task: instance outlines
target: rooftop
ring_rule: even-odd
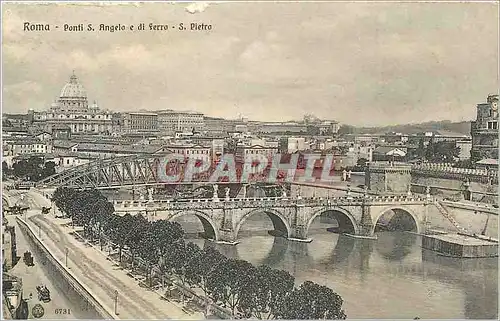
[[[498,166],[499,162],[498,164],[498,159],[494,159],[489,158],[481,160],[477,162],[476,163],[476,164],[483,165],[496,165]]]

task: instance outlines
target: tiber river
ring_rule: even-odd
[[[327,218],[316,218],[311,227],[309,235],[314,241],[310,243],[289,242],[282,238],[274,238],[266,233],[274,228],[271,221],[265,214],[256,214],[246,220],[239,234],[240,243],[236,246],[224,245],[217,245],[220,251],[229,257],[244,259],[256,265],[265,264],[272,267],[289,271],[299,281],[310,280],[333,289],[342,296],[345,302],[343,306],[349,318],[387,318],[456,319],[460,318],[485,319],[496,319],[498,315],[498,259],[458,259],[446,258],[421,249],[419,236],[403,232],[378,232],[379,240],[359,240],[326,231],[326,227],[335,226],[334,222],[327,223]],[[176,220],[190,233],[204,230],[196,217],[185,216]],[[202,246],[205,241],[201,239],[190,240]]]

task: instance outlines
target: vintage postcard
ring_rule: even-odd
[[[3,1],[2,10],[2,317],[11,319],[498,319],[498,188],[499,2],[426,2],[288,1],[270,2],[109,2]]]

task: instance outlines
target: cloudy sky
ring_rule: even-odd
[[[90,101],[97,100],[102,108],[120,111],[147,109],[198,110],[210,116],[235,118],[240,114],[254,120],[277,121],[302,118],[304,114],[311,113],[319,117],[356,125],[385,125],[440,120],[469,120],[474,118],[476,104],[485,100],[488,93],[498,93],[498,4],[492,3],[224,3],[197,5],[161,3],[108,5],[32,4],[3,4],[2,16],[3,56],[3,112],[25,112],[30,108],[41,110],[48,107],[68,80],[73,70],[87,90]],[[180,31],[176,29],[152,32],[62,32],[63,24],[133,24],[146,23],[177,25],[182,22],[186,25],[192,22],[212,24],[212,31]],[[50,24],[53,29],[48,32],[23,32],[23,22]]]

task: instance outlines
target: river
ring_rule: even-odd
[[[271,220],[264,214],[255,214],[245,222],[239,235],[240,242],[237,246],[223,245],[216,245],[218,249],[228,257],[244,259],[256,265],[264,264],[291,272],[299,283],[305,280],[310,280],[333,289],[344,298],[344,308],[349,318],[413,318],[418,316],[422,319],[489,319],[498,317],[498,259],[458,259],[446,258],[421,249],[419,236],[405,232],[378,232],[379,240],[359,240],[326,231],[326,227],[331,227],[333,223],[326,223],[326,219],[316,219],[311,226],[309,235],[314,241],[310,243],[291,242],[281,238],[275,238],[267,234],[267,230],[273,229]],[[201,223],[194,217],[184,216],[177,220],[191,236],[193,232],[203,231]],[[200,239],[189,239],[202,247],[207,241]]]

